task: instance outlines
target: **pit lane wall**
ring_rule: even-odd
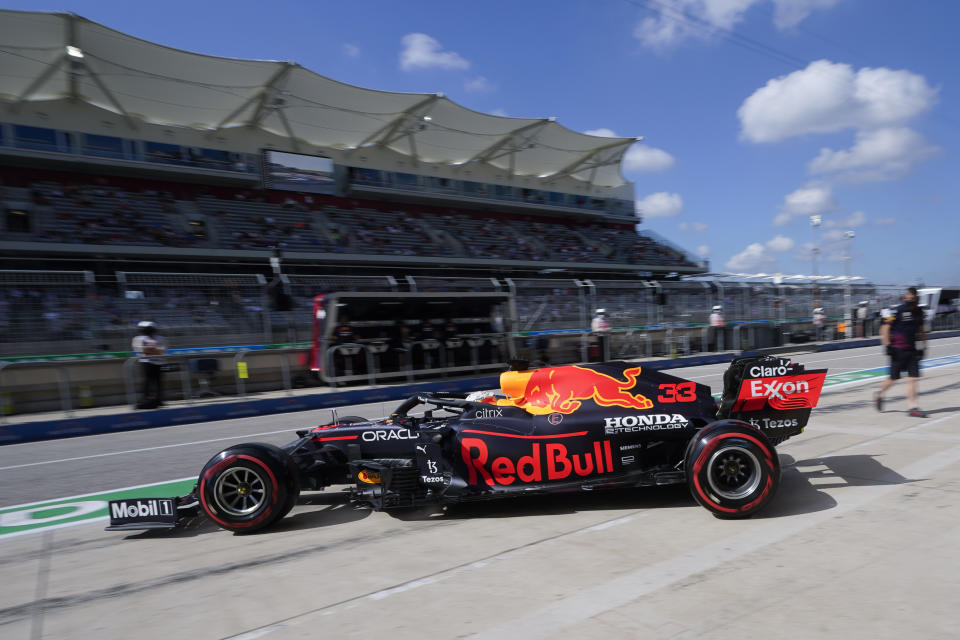
[[[489,376],[469,379],[411,384],[347,391],[338,391],[263,399],[241,399],[231,402],[71,418],[32,421],[28,423],[0,425],[0,445],[73,437],[211,421],[329,408],[364,403],[398,401],[422,392],[445,393],[462,393],[499,387],[499,376]],[[708,354],[659,360],[642,361],[643,366],[656,370],[661,370],[729,362],[738,357],[757,354],[751,351]],[[820,344],[818,351],[831,351],[881,345],[878,338]],[[946,331],[931,335],[930,339],[960,337],[960,331]],[[798,350],[797,346],[788,346],[777,350],[781,351]]]

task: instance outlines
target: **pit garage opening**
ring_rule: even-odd
[[[416,293],[383,292],[373,293],[343,292],[315,296],[313,312],[313,336],[309,367],[325,382],[331,384],[402,379],[413,380],[415,376],[466,375],[484,371],[502,370],[506,363],[516,357],[515,347],[510,337],[515,325],[516,312],[513,297],[507,292],[446,292]]]

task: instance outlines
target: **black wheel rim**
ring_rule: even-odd
[[[742,446],[726,446],[720,448],[711,455],[708,465],[708,480],[710,487],[716,495],[727,500],[741,500],[750,496],[757,490],[761,481],[761,475],[760,462],[754,452]]]
[[[266,483],[264,477],[257,471],[244,466],[235,466],[227,469],[219,475],[214,485],[213,492],[214,499],[219,509],[228,514],[235,517],[243,517],[256,512],[262,507],[267,498]]]

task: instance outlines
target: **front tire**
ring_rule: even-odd
[[[208,517],[224,529],[240,533],[249,533],[266,528],[289,512],[295,503],[299,492],[295,466],[289,455],[274,445],[252,443],[231,447],[214,456],[203,469],[200,475],[198,492],[201,506]]]
[[[729,519],[750,517],[766,506],[776,493],[780,479],[780,468],[777,453],[764,434],[747,423],[736,420],[723,420],[712,424],[700,431],[688,447],[685,462],[688,487],[698,503],[719,518]]]

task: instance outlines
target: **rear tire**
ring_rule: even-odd
[[[249,443],[231,447],[214,456],[201,471],[198,488],[198,495],[201,506],[206,515],[222,528],[239,533],[249,533],[266,528],[281,518],[292,509],[299,494],[296,466],[287,453],[271,444]]]
[[[780,468],[777,453],[764,434],[750,424],[737,420],[723,420],[712,424],[701,430],[688,446],[685,461],[687,484],[698,503],[719,518],[730,519],[750,517],[766,506],[776,493],[780,479]]]

